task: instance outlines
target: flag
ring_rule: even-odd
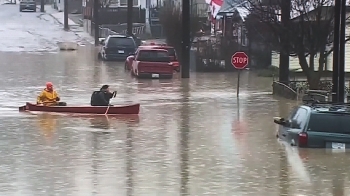
[[[209,4],[211,12],[212,17],[215,18],[216,18],[217,14],[219,13],[220,9],[223,4],[223,0],[206,0],[206,3]]]

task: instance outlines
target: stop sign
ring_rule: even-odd
[[[237,69],[244,69],[248,64],[248,57],[246,53],[244,52],[236,52],[233,56],[232,54],[231,60],[231,64]]]

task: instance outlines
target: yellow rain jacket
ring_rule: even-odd
[[[55,90],[51,91],[49,91],[46,89],[44,89],[37,98],[37,104],[45,104],[43,105],[48,106],[57,105],[58,103],[57,98],[59,98],[59,97],[56,91]]]

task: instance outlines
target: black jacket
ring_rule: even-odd
[[[110,100],[113,96],[113,93],[109,93],[104,91],[94,91],[91,97],[91,103],[90,101],[91,106],[108,106],[110,104]]]

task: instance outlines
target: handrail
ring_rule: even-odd
[[[272,82],[280,85],[286,88],[295,93],[297,93],[297,92],[287,85],[283,83],[276,81]]]

